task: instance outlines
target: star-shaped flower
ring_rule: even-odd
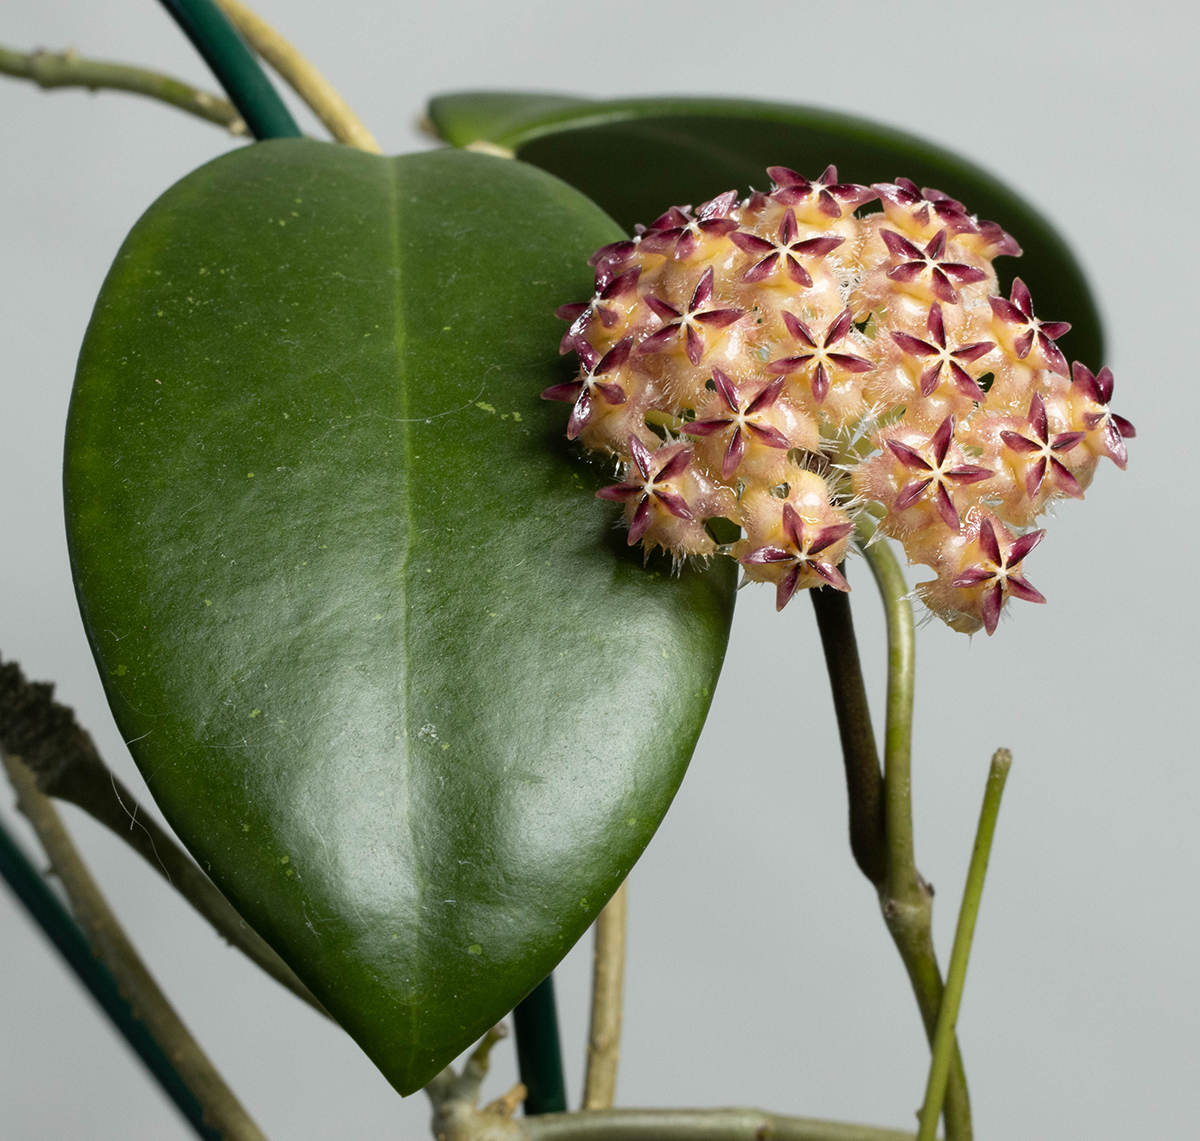
[[[907,284],[926,278],[925,285],[935,297],[946,302],[956,302],[960,299],[951,282],[951,278],[960,283],[972,283],[984,280],[987,276],[982,269],[962,263],[944,260],[947,235],[947,229],[940,230],[922,250],[897,232],[883,229],[880,234],[890,253],[900,262],[886,273],[889,279]]]
[[[896,440],[887,440],[885,445],[902,465],[916,473],[914,479],[901,488],[891,508],[897,512],[905,510],[924,497],[930,498],[939,514],[948,527],[956,533],[960,531],[960,519],[949,490],[952,484],[967,485],[989,478],[994,474],[992,470],[969,464],[954,464],[950,457],[950,448],[953,438],[953,418],[947,417],[930,437],[925,448],[919,450]]]
[[[853,523],[828,524],[820,527],[807,526],[791,504],[784,504],[782,516],[784,545],[766,545],[743,555],[740,561],[743,565],[773,565],[787,567],[786,571],[777,584],[777,611],[782,610],[796,591],[801,576],[807,572],[817,576],[827,584],[840,591],[849,591],[849,585],[836,567],[827,561],[820,560],[817,556],[849,535],[854,529]]]
[[[634,462],[626,465],[627,481],[600,489],[596,494],[598,498],[627,503],[637,502],[629,527],[628,544],[632,546],[641,540],[652,523],[655,510],[665,510],[680,519],[690,521],[695,518],[683,496],[670,484],[685,472],[693,457],[692,448],[680,445],[668,445],[652,453],[636,436],[629,436],[629,447]]]
[[[763,418],[763,414],[776,402],[785,384],[783,376],[765,385],[752,397],[744,397],[728,376],[718,368],[713,370],[713,380],[720,397],[729,414],[696,421],[685,426],[683,430],[686,434],[705,437],[728,431],[731,435],[722,460],[722,478],[728,480],[744,458],[747,441],[753,439],[769,447],[786,450],[792,445],[786,436]]]
[[[575,401],[568,423],[568,439],[575,440],[592,415],[595,399],[599,397],[611,405],[625,404],[626,394],[621,385],[598,379],[619,369],[628,358],[632,347],[632,338],[625,338],[619,342],[602,357],[589,343],[581,339],[577,340],[575,347],[583,366],[583,372],[577,380],[549,387],[542,392],[541,397],[547,400]]]
[[[765,280],[780,264],[794,283],[806,288],[813,285],[812,277],[798,259],[802,257],[823,257],[845,242],[844,237],[831,235],[800,240],[799,229],[793,209],[789,207],[785,212],[778,231],[778,239],[774,242],[743,231],[732,232],[729,239],[742,250],[759,260],[744,273],[741,280],[748,283]]]
[[[737,192],[731,190],[701,205],[693,218],[688,211],[673,207],[653,223],[641,237],[641,246],[643,250],[655,253],[672,253],[675,260],[685,260],[695,251],[701,236],[721,236],[737,229],[737,223],[728,216],[738,200]]]
[[[777,186],[769,196],[785,206],[807,205],[831,219],[839,219],[859,206],[876,198],[878,192],[866,186],[838,182],[836,166],[830,165],[815,182],[811,182],[790,169],[782,166],[771,166],[766,170]]]
[[[912,180],[901,177],[894,183],[881,183],[872,185],[883,201],[886,210],[889,205],[909,213],[916,224],[923,227],[932,220],[956,233],[978,233],[978,228],[964,205],[941,191],[931,188],[919,188]]]
[[[943,368],[947,370],[954,383],[962,393],[978,403],[984,403],[986,394],[962,366],[975,361],[995,349],[995,343],[991,341],[974,342],[953,348],[948,346],[941,306],[935,302],[930,308],[927,325],[930,341],[925,341],[904,332],[892,332],[891,337],[905,353],[916,357],[932,359],[921,373],[919,383],[921,395],[927,397],[932,395],[940,384]]]
[[[1032,300],[1029,290],[1019,277],[1013,281],[1010,301],[1000,297],[989,297],[989,304],[996,319],[1004,325],[1012,326],[1014,351],[1018,359],[1025,360],[1036,343],[1050,370],[1064,377],[1068,375],[1067,361],[1054,342],[1070,330],[1071,324],[1064,322],[1041,322],[1033,315]]]
[[[571,324],[560,343],[560,356],[574,350],[577,341],[583,338],[593,313],[606,328],[612,328],[620,319],[621,313],[611,304],[636,293],[637,284],[641,271],[641,266],[636,266],[613,278],[594,295],[590,302],[564,304],[558,307],[555,314],[559,319],[568,320]]]
[[[982,559],[968,567],[952,581],[954,586],[966,589],[982,587],[981,614],[988,636],[994,634],[1006,597],[1011,595],[1035,603],[1045,603],[1045,597],[1025,579],[1018,569],[1023,560],[1038,544],[1044,536],[1044,530],[1037,530],[1014,539],[1009,531],[997,520],[989,516],[981,521],[978,539]]]
[[[837,370],[858,373],[874,370],[875,366],[870,360],[854,354],[831,350],[833,346],[845,338],[853,326],[852,311],[847,307],[827,327],[823,335],[818,337],[804,321],[789,312],[783,312],[783,321],[790,334],[801,346],[800,353],[768,363],[766,371],[774,375],[786,375],[815,363],[809,380],[814,399],[818,404],[823,402],[829,390],[832,374]]]
[[[1127,463],[1127,451],[1124,440],[1136,436],[1136,430],[1130,421],[1112,412],[1108,407],[1112,397],[1114,384],[1112,372],[1107,366],[1094,375],[1081,362],[1074,362],[1072,369],[1072,390],[1085,398],[1092,408],[1083,413],[1083,421],[1090,432],[1099,431],[1104,449],[1120,469],[1124,470]]]
[[[1057,456],[1074,448],[1086,435],[1082,432],[1062,432],[1050,437],[1047,413],[1041,395],[1036,393],[1032,397],[1028,423],[1028,434],[1023,434],[1011,431],[1002,431],[999,436],[1007,447],[1025,456],[1029,465],[1026,470],[1025,487],[1030,500],[1036,499],[1047,473],[1066,494],[1083,499],[1083,491],[1075,477]]]
[[[643,299],[656,315],[667,324],[646,339],[638,347],[638,353],[660,352],[677,332],[684,332],[687,359],[694,365],[699,365],[705,350],[704,329],[723,329],[743,316],[743,310],[734,308],[720,309],[705,308],[712,299],[714,276],[713,268],[709,267],[701,278],[684,313],[658,298],[648,294]]]

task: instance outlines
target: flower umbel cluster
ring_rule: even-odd
[[[560,348],[580,357],[579,380],[545,390],[544,398],[573,402],[567,436],[618,459],[622,479],[598,495],[625,504],[630,543],[663,548],[675,558],[723,552],[738,559],[749,579],[775,583],[780,610],[798,590],[816,586],[850,589],[838,569],[855,528],[898,539],[911,562],[931,567],[937,577],[916,588],[927,607],[959,631],[994,630],[1008,598],[1045,601],[1024,576],[1024,561],[1045,534],[1033,526],[1056,498],[1082,498],[1102,455],[1124,468],[1132,424],[1111,412],[1112,373],[1068,364],[1055,342],[1070,326],[1037,319],[1026,285],[1017,278],[1007,299],[999,295],[992,259],[1022,251],[995,223],[980,221],[949,196],[903,179],[870,187],[839,183],[833,166],[813,183],[787,168],[772,167],[773,189],[740,200],[732,190],[695,209],[678,206],[594,255],[595,293],[589,302],[561,306],[559,315],[571,323]],[[721,548],[704,523],[719,516],[740,525],[743,538]],[[857,209],[876,199],[883,210],[860,218]]]

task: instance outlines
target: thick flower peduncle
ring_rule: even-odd
[[[994,632],[1009,598],[1044,601],[1024,576],[1024,561],[1045,533],[1033,527],[1058,499],[1082,498],[1102,457],[1124,469],[1133,426],[1111,410],[1113,374],[1068,364],[1056,342],[1071,326],[1038,318],[1029,289],[1016,277],[1007,298],[998,289],[993,259],[1021,254],[1015,239],[948,195],[903,178],[869,187],[840,182],[832,165],[814,180],[780,165],[768,169],[773,186],[742,199],[732,190],[696,207],[672,207],[631,236],[596,251],[593,297],[558,309],[569,325],[560,347],[581,361],[577,380],[545,390],[544,398],[570,402],[567,437],[618,459],[623,479],[598,495],[625,505],[629,544],[666,550],[675,560],[722,551],[739,560],[747,579],[773,583],[780,610],[798,590],[822,586],[849,589],[838,568],[860,512],[936,576],[916,589],[928,608],[958,630]],[[744,537],[720,548],[705,523],[719,516],[738,524]],[[882,210],[860,216],[859,209],[876,200]]]

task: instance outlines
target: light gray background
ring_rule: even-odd
[[[918,863],[938,888],[936,939],[946,961],[990,751],[1004,743],[1015,755],[959,1026],[982,1138],[1193,1138],[1200,1123],[1195,693],[1197,219],[1197,18],[1193,4],[782,4],[440,1],[432,4],[260,0],[260,9],[327,72],[391,152],[426,146],[413,127],[427,94],[483,86],[575,92],[740,94],[843,108],[929,136],[1001,174],[1062,228],[1094,281],[1109,325],[1117,408],[1139,427],[1126,475],[1105,464],[1083,504],[1068,501],[1028,568],[1050,605],[1018,605],[995,637],[969,640],[934,623],[920,632],[915,769]],[[910,1127],[928,1059],[913,1003],[869,888],[850,862],[833,718],[807,598],[776,617],[769,589],[743,591],[725,672],[687,782],[631,881],[631,953],[620,1105],[737,1104]],[[59,494],[62,428],[77,348],[98,286],[125,231],[167,185],[236,143],[214,128],[130,95],[47,92],[4,78],[0,93],[0,649],[38,679],[53,679],[125,780],[143,787],[111,722],[80,627],[67,568]],[[400,1101],[355,1046],[218,941],[119,843],[68,807],[69,823],[150,965],[268,1135],[277,1141],[427,1137],[424,1096]],[[186,1138],[190,1133],[4,890],[0,890],[0,1135],[12,1141]],[[202,62],[152,0],[2,0],[0,41],[142,63],[212,86]],[[584,941],[557,972],[572,1098],[579,1096],[589,953]],[[882,684],[879,610],[860,564],[850,571],[875,698]],[[501,1046],[487,1093],[497,1095],[514,1079],[510,1048]]]

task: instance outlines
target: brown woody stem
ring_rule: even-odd
[[[620,1047],[627,918],[627,881],[622,883],[595,921],[592,997],[583,1104],[583,1110],[611,1109],[614,1100]]]

